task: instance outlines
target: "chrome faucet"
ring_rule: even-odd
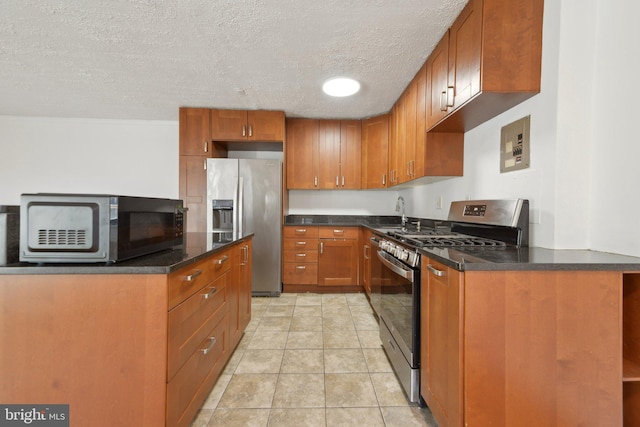
[[[398,212],[402,211],[401,212],[401,217],[402,231],[406,231],[407,217],[406,219],[405,212],[405,201],[403,197],[399,196],[397,200],[396,205],[395,211]]]

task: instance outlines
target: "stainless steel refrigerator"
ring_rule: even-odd
[[[278,160],[238,159],[207,159],[207,228],[214,242],[225,242],[254,232],[252,260],[252,296],[280,296],[282,286],[281,273],[282,173],[282,162]]]

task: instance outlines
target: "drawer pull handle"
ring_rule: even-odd
[[[302,253],[298,253],[300,254],[296,254],[296,257],[306,257],[306,254]]]
[[[300,246],[304,246],[308,243],[304,241],[300,241],[295,243],[297,244],[295,245]]]
[[[295,231],[296,233],[300,233],[302,234],[306,233],[307,230],[305,229],[296,229]]]
[[[335,234],[344,234],[344,230],[336,229],[334,229],[333,232]]]
[[[445,275],[445,271],[438,270],[431,265],[427,265],[427,269],[436,276],[439,277],[444,277]]]
[[[196,270],[195,272],[185,277],[185,281],[190,282],[192,282],[196,278],[202,274],[202,270]]]
[[[202,294],[203,299],[205,299],[205,300],[210,298],[217,292],[217,288],[215,287],[211,287],[209,292],[204,294]]]
[[[306,266],[296,266],[296,269],[303,270],[307,269],[306,268]]]
[[[226,255],[221,258],[213,262],[218,265],[221,265],[228,260],[228,256]]]
[[[215,345],[216,343],[216,339],[215,337],[211,337],[209,338],[210,342],[209,345],[205,348],[200,350],[202,353],[204,355],[208,354]]]

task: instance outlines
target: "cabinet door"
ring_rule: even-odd
[[[423,258],[422,270],[421,317],[421,366],[424,372],[421,378],[421,392],[439,425],[455,426],[461,425],[462,385],[462,356],[461,345],[462,341],[461,320],[461,274],[441,264],[427,258]]]
[[[320,239],[320,245],[318,259],[318,286],[334,286],[357,285],[358,261],[358,239],[345,240]]]
[[[448,75],[448,71],[449,63],[448,59],[449,51],[449,32],[448,30],[434,49],[425,63],[426,67],[426,128],[428,129],[432,127],[447,115]]]
[[[239,248],[240,256],[238,268],[238,325],[240,336],[241,337],[251,319],[251,307],[252,285],[252,240],[243,244]]]
[[[416,129],[415,133],[414,162],[412,165],[413,179],[419,178],[425,176],[426,148],[426,65],[423,66],[416,77],[416,120],[415,125]]]
[[[187,222],[187,232],[205,232],[207,224],[206,217],[206,164],[207,156],[189,156],[181,155],[179,162],[179,183],[179,198],[183,200],[188,209]]]
[[[386,188],[388,184],[387,174],[388,162],[389,138],[389,114],[362,120],[362,178],[361,185],[363,189],[382,188]]]
[[[220,141],[246,141],[248,136],[247,115],[247,110],[225,110],[213,109],[211,112],[211,135],[213,140]]]
[[[319,137],[318,148],[319,158],[318,162],[319,172],[319,188],[324,189],[338,189],[340,186],[340,156],[341,152],[340,141],[340,120],[321,120],[319,123]]]
[[[276,142],[280,142],[284,140],[284,112],[280,111],[267,111],[261,110],[251,111],[251,110],[247,112],[247,136],[249,141]]]
[[[406,92],[404,92],[399,99],[397,103],[398,105],[396,113],[396,138],[397,140],[395,148],[396,151],[395,156],[395,167],[396,171],[395,182],[397,185],[406,181],[405,153],[404,152],[406,144],[405,145],[406,133]]]
[[[373,235],[371,231],[365,229],[362,233],[362,245],[361,243],[362,251],[361,258],[362,272],[362,276],[361,281],[367,295],[370,296],[371,294],[371,280],[372,276],[371,269],[371,257],[374,256],[372,253],[371,241],[370,240]]]
[[[466,6],[450,28],[448,86],[454,88],[453,101],[449,98],[449,103],[455,109],[459,107],[480,91],[480,71],[482,48],[482,0],[471,0]]]
[[[340,188],[349,189],[361,189],[361,120],[344,120],[340,122]]]
[[[179,151],[180,155],[209,155],[210,151],[212,147],[210,123],[210,110],[202,108],[179,108]]]
[[[398,184],[399,162],[399,147],[400,141],[399,133],[400,111],[402,110],[399,99],[392,108],[390,120],[390,135],[388,155],[388,166],[389,186]]]
[[[402,168],[400,175],[400,183],[414,179],[415,157],[416,133],[416,113],[417,91],[417,79],[414,78],[403,95],[403,101],[404,113],[403,117],[404,121],[403,127],[404,133],[404,137],[401,141],[401,146],[402,160],[401,164]]]
[[[287,119],[286,124],[287,140],[286,145],[287,189],[313,189],[318,188],[318,153],[319,121],[311,119]]]

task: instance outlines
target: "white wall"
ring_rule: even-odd
[[[178,123],[171,121],[73,119],[0,116],[0,204],[20,204],[20,194],[32,192],[62,192],[115,194],[174,198],[178,198]]]
[[[640,139],[638,135],[640,88],[638,77],[640,73],[640,59],[637,54],[640,37],[640,26],[637,21],[640,14],[640,2],[629,0],[598,0],[596,4],[597,24],[595,43],[593,107],[592,121],[595,141],[591,169],[590,227],[592,248],[605,251],[622,253],[640,256],[640,192],[638,188],[640,181]]]

